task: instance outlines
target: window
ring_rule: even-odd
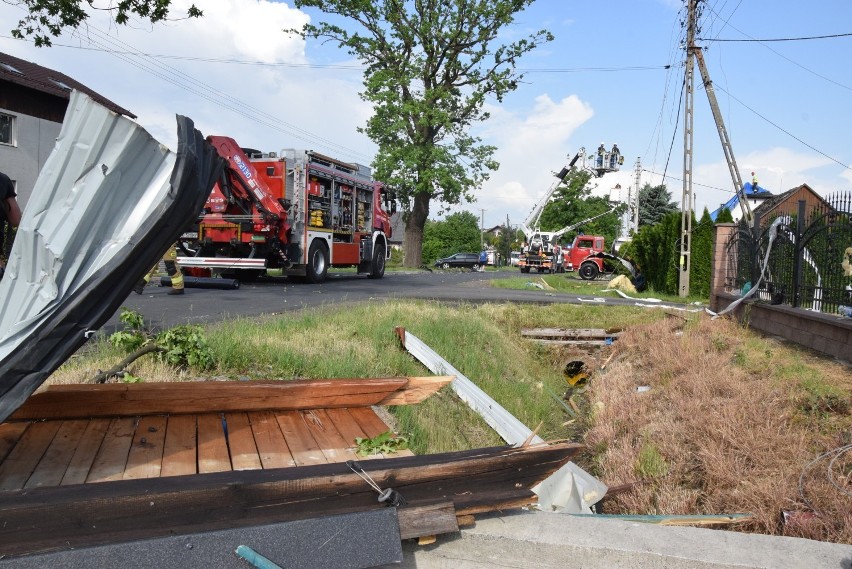
[[[0,113],[0,144],[4,144],[13,146],[16,145],[15,116],[2,113]]]

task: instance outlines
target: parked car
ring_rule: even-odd
[[[520,251],[512,251],[510,254],[510,265],[512,266],[516,266],[519,264],[520,256],[521,255]]]
[[[479,254],[475,253],[458,253],[448,257],[436,260],[434,266],[445,269],[456,267],[465,267],[477,269],[480,267]]]

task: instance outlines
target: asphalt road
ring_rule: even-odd
[[[634,305],[635,301],[621,298],[584,296],[573,294],[547,292],[539,289],[515,290],[489,287],[486,282],[494,279],[516,277],[521,273],[505,271],[497,272],[437,271],[388,272],[383,279],[375,280],[351,273],[330,273],[327,282],[318,285],[290,282],[283,278],[242,284],[238,290],[187,288],[183,296],[168,295],[169,288],[149,285],[143,295],[130,294],[123,306],[141,313],[153,328],[166,328],[181,324],[215,322],[241,316],[254,316],[279,313],[320,305],[334,305],[378,299],[407,298],[425,299],[449,302],[521,302],[545,304],[560,303],[597,303],[611,305]],[[109,333],[120,327],[116,313],[104,327],[104,331]]]

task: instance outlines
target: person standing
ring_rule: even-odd
[[[184,281],[182,272],[177,259],[176,247],[173,244],[162,258],[171,281],[171,289],[168,294],[171,295],[180,295],[184,294]],[[140,281],[134,288],[133,291],[141,295],[146,285],[157,271],[159,266],[159,261]]]
[[[758,180],[757,176],[754,171],[751,172],[752,178],[752,192],[757,192],[758,190]]]
[[[487,265],[488,259],[488,251],[484,250],[480,252],[479,259],[479,271],[485,271],[485,266]]]
[[[9,176],[0,171],[0,252],[3,258],[0,258],[0,279],[5,269],[5,241],[7,236],[10,235],[13,228],[17,228],[20,222],[22,214],[16,198],[15,186]]]

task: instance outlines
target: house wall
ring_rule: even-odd
[[[815,312],[783,305],[772,305],[753,300],[746,300],[731,312],[734,317],[751,328],[770,335],[782,337],[790,341],[829,356],[846,361],[852,361],[852,318],[843,318],[833,315]],[[733,224],[718,224],[716,229],[713,247],[713,262],[711,270],[711,283],[710,306],[714,312],[721,312],[737,299],[739,295],[725,290],[726,273],[728,265],[726,254],[726,242],[736,228]]]
[[[26,205],[40,171],[53,148],[61,128],[61,123],[39,118],[13,111],[0,107],[0,112],[11,115],[16,117],[15,125],[17,145],[13,146],[0,144],[0,170],[9,176],[16,183],[18,198],[18,202],[23,209]]]

